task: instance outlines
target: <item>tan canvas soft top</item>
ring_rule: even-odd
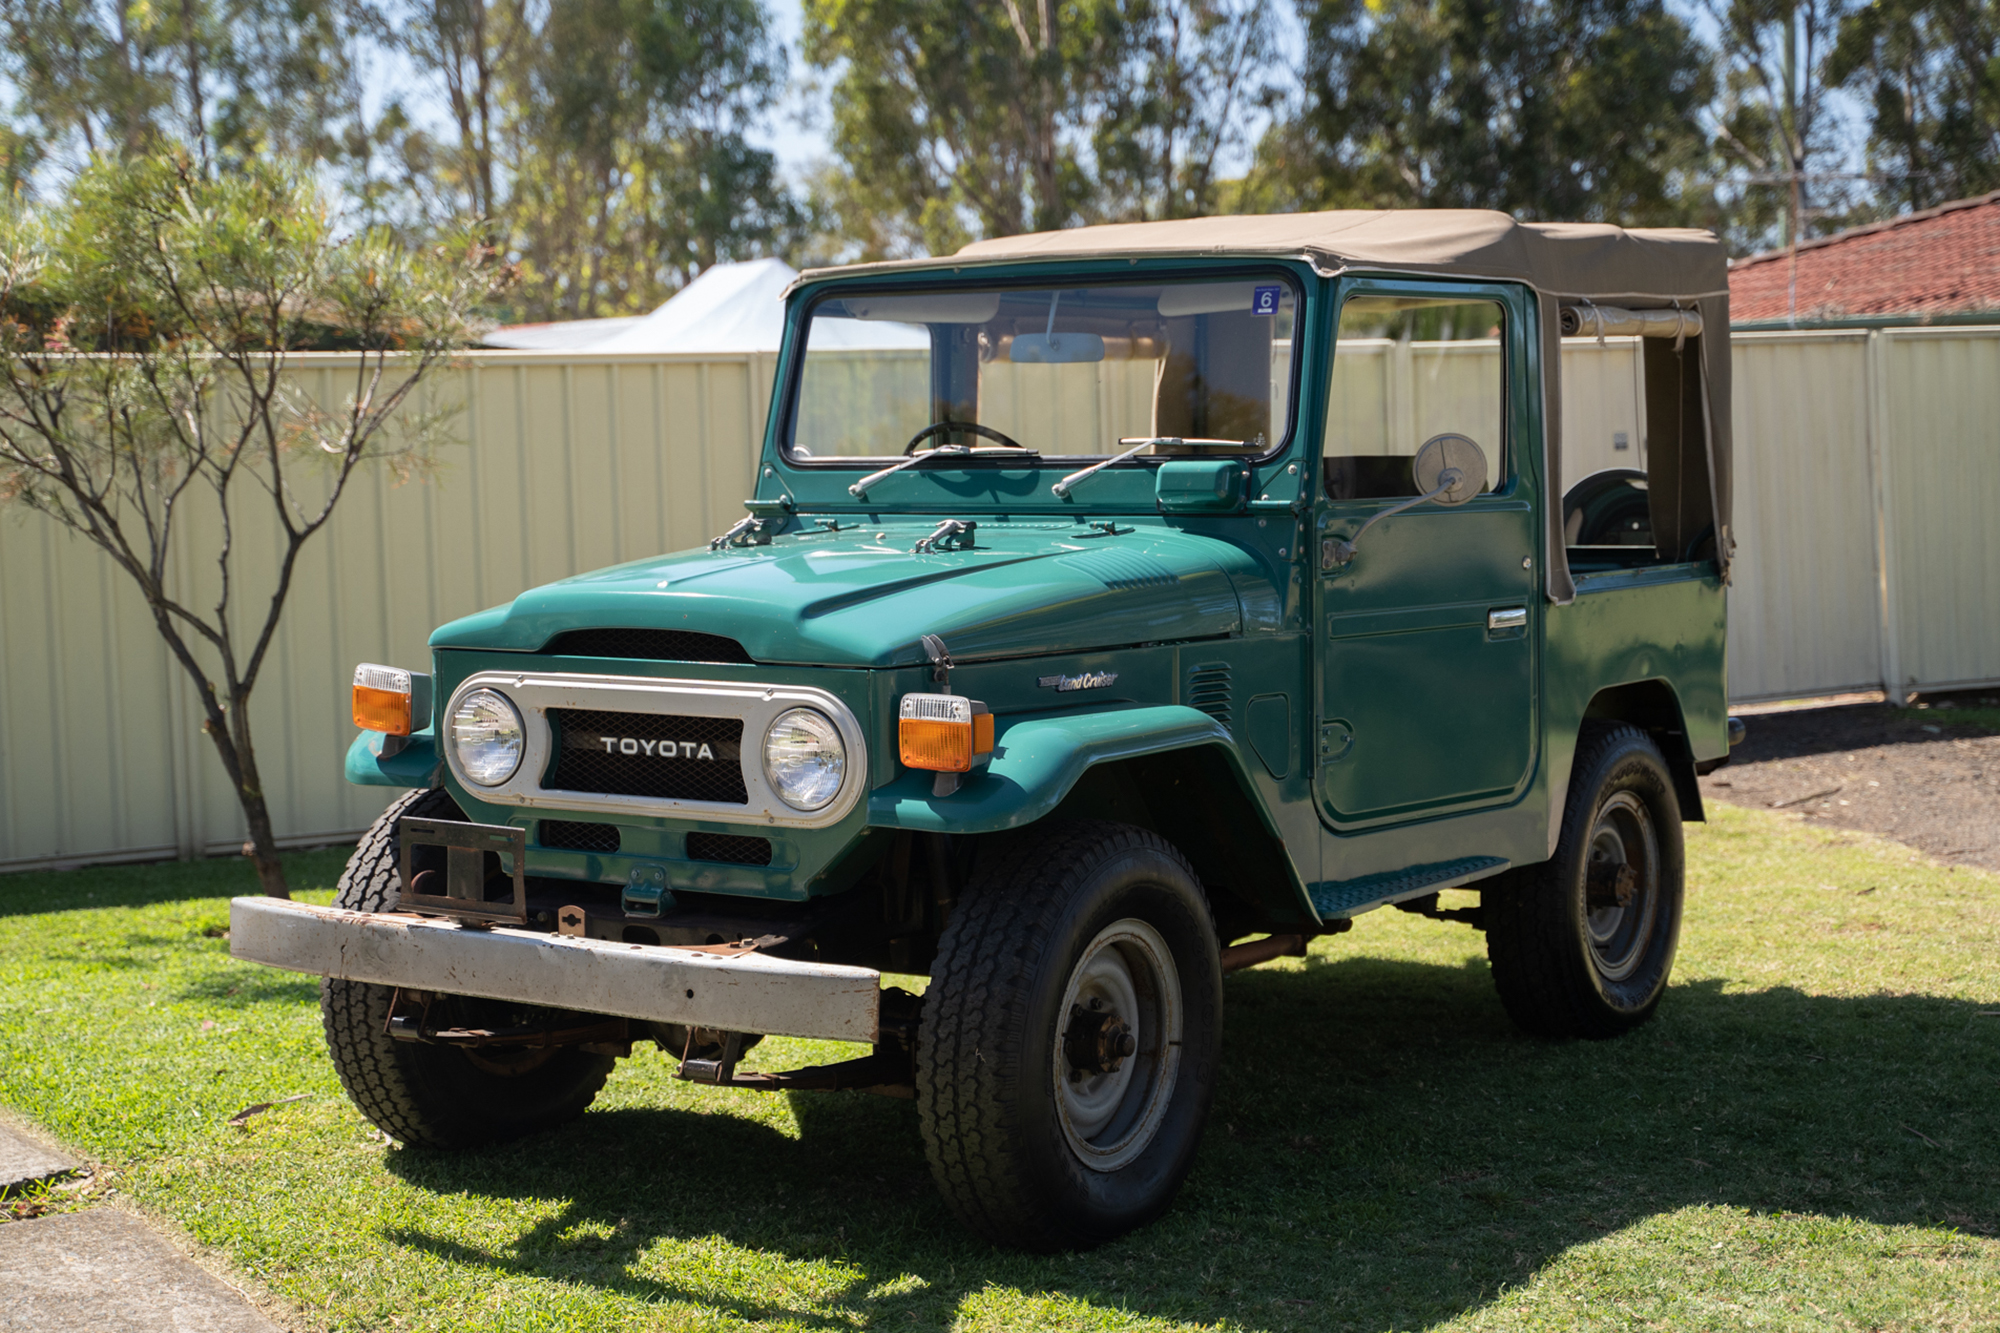
[[[1688,229],[1625,229],[1603,224],[1522,223],[1504,213],[1484,210],[1346,210],[1283,215],[1210,217],[1164,222],[1103,225],[975,242],[958,252],[958,258],[984,261],[1133,255],[1265,254],[1306,256],[1329,268],[1381,268],[1525,282],[1547,292],[1615,304],[1632,297],[1647,305],[1727,294],[1727,252],[1712,233]]]
[[[1685,458],[1657,427],[1649,427],[1650,472],[1671,469],[1687,483],[1707,491],[1718,555],[1725,577],[1734,543],[1730,521],[1730,381],[1727,256],[1721,241],[1709,232],[1690,229],[1626,229],[1605,224],[1521,222],[1502,212],[1482,210],[1344,210],[1280,215],[1208,217],[1173,221],[1102,225],[993,239],[968,245],[951,258],[953,265],[1118,257],[1270,256],[1306,259],[1323,273],[1363,270],[1524,283],[1540,296],[1545,429],[1545,476],[1560,477],[1559,310],[1564,303],[1587,302],[1638,309],[1692,307],[1702,314],[1703,335],[1688,341],[1699,348],[1701,429],[1690,434],[1708,446]],[[1547,592],[1554,601],[1567,602],[1573,595],[1561,530],[1560,497],[1549,509]],[[937,267],[943,260],[924,259],[840,269],[843,276]],[[818,270],[801,276],[806,279],[830,275]]]

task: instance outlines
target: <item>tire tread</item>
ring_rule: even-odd
[[[419,1067],[420,1052],[386,1036],[393,988],[325,977],[320,984],[323,1028],[337,1076],[358,1110],[384,1133],[404,1144],[445,1149],[463,1147],[497,1138],[492,1126],[474,1122],[429,1089]],[[381,912],[393,909],[400,887],[397,828],[402,817],[463,819],[463,814],[445,789],[413,791],[391,803],[360,841],[338,883],[334,906],[356,911]],[[527,1132],[583,1112],[602,1087],[613,1065],[608,1058],[574,1062],[579,1078],[554,1112],[521,1122],[512,1132]]]
[[[1046,1250],[1097,1243],[1107,1237],[1079,1234],[1068,1219],[1050,1216],[1025,1187],[1025,1173],[1010,1147],[1022,1129],[1019,1081],[1008,1074],[1026,1034],[1024,1004],[1054,937],[1054,924],[1037,910],[1075,890],[1092,865],[1123,852],[1146,851],[1172,858],[1197,885],[1195,872],[1175,847],[1149,831],[1121,824],[1079,820],[1036,829],[1007,839],[967,886],[942,933],[922,1022],[917,1097],[926,1155],[938,1186],[955,1214],[971,1229],[995,1244]]]
[[[1665,759],[1647,734],[1628,723],[1588,723],[1579,736],[1556,855],[1547,861],[1510,872],[1481,898],[1493,980],[1504,1008],[1517,1025],[1534,1035],[1555,1038],[1616,1036],[1635,1021],[1608,1015],[1583,970],[1587,965],[1573,948],[1568,920],[1568,851],[1588,838],[1596,814],[1595,789],[1608,775],[1601,772],[1619,751],[1640,749],[1657,759],[1666,775]]]

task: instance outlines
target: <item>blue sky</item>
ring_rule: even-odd
[[[827,156],[827,118],[825,98],[809,87],[799,56],[799,37],[802,19],[800,0],[765,0],[775,37],[784,44],[792,60],[792,80],[786,97],[757,137],[762,145],[775,151],[789,178],[797,183],[814,160]]]

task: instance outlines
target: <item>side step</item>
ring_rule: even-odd
[[[1311,893],[1313,905],[1322,918],[1347,917],[1376,906],[1425,893],[1455,887],[1503,870],[1511,863],[1499,857],[1468,857],[1446,862],[1419,866],[1342,881],[1332,881],[1313,886]]]

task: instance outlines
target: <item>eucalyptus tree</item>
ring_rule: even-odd
[[[1271,0],[806,0],[803,45],[806,64],[831,82],[833,162],[817,184],[817,198],[864,255],[952,250],[969,239],[1109,220],[1187,216],[1216,211],[1226,200],[1219,167],[1247,138],[1285,74]]]
[[[390,0],[377,8],[376,30],[397,45],[447,114],[442,125],[408,117],[395,143],[405,205],[419,220],[467,212],[484,220],[490,236],[520,262],[511,314],[523,319],[588,317],[647,309],[709,264],[783,249],[800,230],[800,214],[771,154],[752,141],[786,84],[787,59],[758,0],[572,0],[546,5],[517,0]]]
[[[1727,212],[1732,239],[1741,249],[1785,245],[1838,223],[1865,192],[1845,158],[1847,145],[1828,63],[1852,0],[1706,0],[1719,32],[1722,77],[1719,98],[1711,113],[1717,154],[1735,179]]]
[[[523,260],[523,292],[544,311],[574,317],[647,308],[711,263],[765,253],[785,240],[794,215],[773,155],[751,143],[751,133],[785,85],[785,57],[757,0],[571,0],[550,8],[531,36],[532,57],[510,70],[510,196],[505,206],[510,242]]]
[[[1300,0],[1299,17],[1307,33],[1301,108],[1266,137],[1261,167],[1294,205],[1386,207],[1419,205],[1496,208],[1529,217],[1647,223],[1701,216],[1706,139],[1696,121],[1714,90],[1711,62],[1686,23],[1659,0]]]
[[[831,79],[832,149],[841,178],[833,193],[852,230],[899,250],[945,252],[974,237],[1058,227],[1080,220],[1088,207],[1088,171],[1082,150],[1107,77],[1122,59],[1131,37],[1128,13],[1118,0],[994,0],[805,0],[803,44],[806,63]]]
[[[360,75],[354,60],[362,42],[361,11],[341,0],[168,0],[131,5],[116,0],[0,0],[0,76],[14,93],[10,131],[34,143],[38,154],[77,164],[95,154],[132,155],[151,151],[163,142],[186,143],[203,166],[226,165],[268,155],[337,159],[349,152],[361,121]]]
[[[1227,185],[1220,175],[1230,161],[1253,146],[1253,129],[1270,116],[1288,83],[1287,55],[1272,0],[1145,0],[1131,9],[1130,51],[1106,90],[1102,114],[1090,135],[1097,190],[1091,209],[1099,219],[1160,219],[1204,215],[1227,209]]]
[[[2000,7],[1991,0],[1875,0],[1843,16],[1827,66],[1828,80],[1864,98],[1868,117],[1867,162],[1880,200],[1915,209],[2000,188]]]

